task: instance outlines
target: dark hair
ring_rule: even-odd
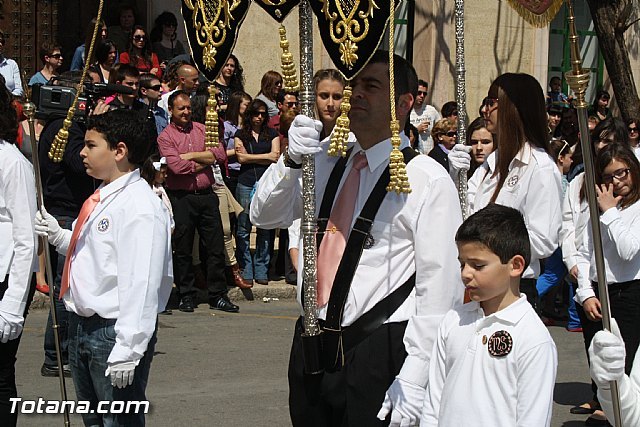
[[[155,80],[161,81],[160,80],[156,75],[149,73],[141,73],[139,76],[139,87],[142,88],[148,89],[151,87],[151,83],[154,79]]]
[[[442,117],[448,117],[452,115],[457,115],[457,103],[454,101],[450,101],[445,103],[442,107],[441,112]]]
[[[317,71],[314,75],[313,80],[313,86],[315,91],[317,91],[318,83],[324,80],[334,80],[340,83],[344,87],[346,83],[344,78],[337,69],[327,68],[329,69],[321,69]]]
[[[87,122],[87,130],[93,130],[103,135],[108,144],[110,149],[114,150],[119,142],[123,142],[127,146],[128,152],[127,160],[134,165],[139,166],[143,163],[149,150],[150,141],[146,132],[140,130],[145,129],[146,124],[138,114],[132,110],[120,109],[116,109],[97,115],[91,115]]]
[[[396,98],[396,102],[402,94],[411,94],[415,100],[417,94],[418,80],[415,70],[411,64],[404,58],[396,54],[394,57],[394,66],[395,84],[394,86]],[[368,64],[382,63],[388,66],[389,62],[389,52],[385,50],[377,50],[371,58]]]
[[[266,72],[263,76],[261,80],[261,88],[259,94],[263,94],[267,98],[272,101],[273,91],[276,86],[276,83],[283,80],[282,76],[276,71],[271,70]]]
[[[522,73],[505,73],[494,80],[489,89],[489,97],[498,99],[498,121],[494,141],[497,145],[498,154],[494,175],[498,173],[498,181],[490,202],[495,201],[507,177],[510,163],[527,142],[535,147],[542,148],[545,152],[549,152],[548,141],[546,104],[542,88],[537,80],[530,75]]]
[[[205,92],[198,92],[191,97],[191,101],[192,121],[200,123],[205,125],[207,103],[209,96],[209,94]]]
[[[459,228],[455,237],[456,243],[478,243],[483,245],[499,257],[501,263],[505,264],[517,254],[524,258],[526,270],[530,262],[531,252],[529,236],[523,216],[519,211],[513,208],[493,203],[491,203],[484,208],[478,211],[465,220]]]
[[[230,96],[227,105],[226,115],[225,116],[226,120],[236,126],[240,125],[239,124],[240,112],[239,113],[241,103],[245,100],[252,101],[251,96],[244,92],[233,92]]]
[[[168,100],[168,106],[170,109],[173,108],[174,103],[176,98],[181,97],[185,97],[190,100],[190,94],[183,90],[177,90],[175,91],[169,95]]]
[[[154,22],[154,26],[151,31],[150,36],[150,42],[161,42],[162,38],[163,25],[173,25],[177,29],[178,22],[176,16],[172,13],[168,11],[164,11],[157,16]],[[174,41],[177,35],[175,31],[172,38]]]
[[[619,143],[629,145],[629,134],[625,122],[618,118],[610,117],[599,122],[594,129],[592,133],[593,137],[593,143],[597,143],[600,138],[607,138],[609,135],[614,134],[614,140]]]
[[[603,184],[603,176],[604,170],[614,159],[623,163],[630,169],[630,174],[633,185],[629,194],[623,198],[621,205],[622,209],[629,207],[640,199],[640,164],[633,150],[627,145],[616,143],[612,143],[601,149],[597,156],[595,161],[596,177],[596,184]]]
[[[427,88],[428,90],[428,84],[425,80],[419,79],[418,80],[417,85],[419,86],[423,86]]]
[[[555,161],[559,160],[560,157],[567,154],[571,151],[571,146],[569,142],[562,139],[557,139],[555,138],[550,140],[550,154]]]
[[[106,23],[102,20],[100,20],[100,27],[96,36],[96,40],[93,54],[93,58],[86,57],[88,55],[90,46],[92,39],[94,29],[97,21],[97,17],[93,17],[89,22],[86,28],[85,38],[85,42],[84,44],[85,48],[85,63],[93,64],[96,56],[96,52],[98,46],[102,40],[101,35],[102,27],[107,28]]]
[[[115,72],[114,82],[123,82],[126,77],[139,78],[140,74],[139,70],[134,66],[130,64],[124,64],[120,63],[118,68],[113,67]],[[110,81],[111,79],[111,73],[110,75]]]
[[[61,47],[60,45],[47,42],[43,42],[39,50],[39,57],[40,59],[44,64],[45,60],[46,55],[47,56],[51,56],[55,50],[57,50],[61,51]]]
[[[632,124],[635,124],[636,126],[640,125],[640,122],[634,117],[629,117],[625,122],[625,123],[627,127],[627,133],[628,131],[628,126]]]
[[[129,56],[129,63],[132,65],[136,66],[136,65],[140,59],[150,68],[154,67],[153,66],[152,61],[152,54],[151,43],[148,39],[147,31],[145,29],[142,25],[136,25],[132,28],[129,39],[127,43],[127,52]],[[141,54],[139,56],[135,51],[133,43],[133,38],[136,31],[140,31],[144,32],[145,36],[145,41],[144,45],[141,50]]]
[[[178,69],[185,65],[190,65],[190,63],[186,61],[182,60],[177,60],[168,64],[166,69],[162,77],[162,82],[168,83],[172,89],[176,87],[179,81],[178,74]]]
[[[276,98],[276,102],[279,103],[284,103],[285,99],[285,96],[288,95],[295,96],[297,100],[299,97],[299,95],[298,91],[293,91],[289,90],[285,91],[284,89],[280,90]]]
[[[235,68],[234,72],[231,77],[230,84],[229,82],[229,87],[232,92],[237,91],[244,91],[245,80],[242,67],[238,59],[235,55],[231,54],[228,59],[232,59],[235,63]]]
[[[12,105],[13,99],[12,95],[8,90],[5,85],[4,77],[0,76],[2,80],[0,83],[0,138],[10,143],[15,144],[18,132],[18,125],[19,125],[16,111]]]
[[[555,81],[553,80],[557,80],[561,83],[562,81],[561,77],[557,76],[552,76],[554,77],[551,77],[549,81],[549,85],[550,85]]]
[[[99,64],[103,64],[108,58],[111,48],[114,48],[117,53],[117,48],[114,42],[109,39],[101,40],[96,44],[95,49],[95,61]],[[88,52],[88,48],[86,48],[86,52]]]
[[[140,170],[140,174],[143,179],[148,182],[152,188],[155,181],[156,170],[153,164],[155,162],[159,162],[161,157],[159,153],[153,153],[145,160]]]
[[[239,130],[243,138],[252,139],[252,123],[251,119],[254,114],[261,108],[268,112],[268,107],[265,102],[259,99],[254,99],[247,108],[243,116],[242,128]],[[268,130],[268,118],[265,118],[262,123],[258,139],[267,139],[269,135]]]

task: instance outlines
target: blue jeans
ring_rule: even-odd
[[[63,271],[66,257],[56,251],[55,247],[50,245],[50,253],[53,272],[55,275],[53,284],[49,284],[54,293],[54,297],[56,314],[59,327],[58,331],[60,338],[62,361],[63,365],[68,363],[68,314],[63,301],[59,299],[59,294]],[[51,311],[50,310],[45,330],[44,343],[44,354],[45,352],[44,364],[52,368],[57,367],[57,358]],[[74,218],[69,216],[65,216],[53,215],[63,229],[71,230]]]
[[[541,298],[552,288],[562,283],[563,280],[567,273],[567,270],[562,259],[562,252],[560,248],[557,248],[552,255],[545,260],[545,270],[537,279],[536,287],[540,298]]]
[[[576,329],[582,327],[580,318],[578,314],[577,310],[583,310],[580,306],[576,307],[576,303],[574,299],[576,284],[568,282],[569,290],[569,304],[568,311],[569,319],[567,325],[567,329]]]
[[[243,207],[244,211],[238,216],[236,238],[236,256],[242,270],[242,277],[246,280],[267,280],[270,256],[269,251],[269,242],[270,234],[269,230],[257,228],[256,239],[256,248],[254,257],[252,257],[250,249],[250,236],[252,228],[249,215],[252,188],[238,183],[236,191],[236,198],[239,204]]]
[[[118,414],[99,414],[95,412],[99,401],[142,401],[147,400],[145,393],[150,367],[155,347],[157,331],[153,334],[146,351],[135,370],[134,380],[132,384],[122,389],[112,386],[110,378],[104,375],[107,368],[107,360],[115,344],[116,333],[114,327],[116,320],[100,318],[97,314],[87,318],[79,316],[74,313],[69,313],[69,360],[76,392],[77,399],[90,402],[91,413],[82,415],[85,426],[102,426],[106,427],[119,426],[145,426],[145,415],[143,411]]]

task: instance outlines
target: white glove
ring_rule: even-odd
[[[391,411],[390,427],[403,427],[416,426],[420,423],[422,408],[426,392],[424,388],[397,377],[387,391],[381,409],[377,415],[377,419],[384,420]]]
[[[34,220],[34,228],[36,234],[43,237],[47,237],[49,243],[57,247],[64,240],[65,232],[60,226],[55,218],[47,212],[43,205],[40,210],[36,212]]]
[[[296,163],[302,163],[302,155],[312,155],[322,151],[320,138],[320,134],[323,128],[321,121],[311,119],[303,115],[297,115],[294,120],[288,132],[289,143],[288,148],[288,154],[290,159]]]
[[[448,152],[449,168],[449,172],[451,176],[457,178],[459,171],[464,170],[470,170],[471,158],[470,153],[473,147],[469,146],[466,146],[462,144],[457,144]]]
[[[125,388],[133,383],[137,362],[127,361],[129,362],[122,362],[111,364],[109,364],[105,372],[105,376],[110,376],[112,387]]]
[[[626,350],[616,321],[612,317],[611,322],[611,332],[602,330],[596,333],[589,347],[590,363],[590,373],[592,378],[599,388],[610,390],[610,381],[619,381],[625,376],[625,362]]]
[[[13,340],[19,337],[22,331],[24,322],[24,317],[20,315],[16,315],[5,311],[0,311],[0,343],[6,343],[10,340]]]

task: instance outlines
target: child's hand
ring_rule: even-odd
[[[609,209],[613,207],[617,207],[618,203],[622,200],[622,196],[615,196],[613,190],[613,185],[609,185],[601,184],[600,186],[596,185],[597,201],[601,211],[604,213]]]
[[[592,321],[597,321],[602,320],[601,308],[601,304],[598,298],[592,297],[584,301],[583,305],[583,309],[588,319]]]

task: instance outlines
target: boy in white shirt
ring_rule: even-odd
[[[80,153],[89,175],[104,182],[84,204],[72,231],[61,229],[56,220],[44,210],[36,214],[36,233],[47,236],[50,243],[67,256],[64,269],[60,294],[69,313],[69,360],[78,400],[91,401],[91,409],[95,410],[99,401],[146,401],[145,390],[156,339],[157,313],[165,309],[173,279],[170,238],[169,212],[139,173],[138,166],[144,161],[150,142],[144,130],[144,125],[133,111],[115,110],[90,118],[85,136],[85,146]],[[82,415],[85,425],[144,426],[144,407],[133,406],[129,414],[99,414],[95,411]]]
[[[490,204],[467,219],[459,228],[456,235],[462,279],[472,301],[448,312],[440,325],[429,368],[428,386],[420,425],[445,427],[462,425],[483,427],[550,426],[552,401],[557,365],[556,347],[547,330],[519,288],[520,279],[530,260],[530,246],[528,233],[522,215],[515,209],[495,204]]]

